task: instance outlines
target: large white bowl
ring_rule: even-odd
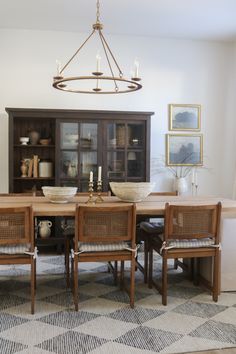
[[[44,196],[48,199],[53,203],[66,203],[73,198],[77,191],[77,187],[59,187],[43,186],[42,188]]]
[[[155,183],[151,182],[110,182],[110,186],[112,191],[117,197],[123,201],[128,202],[139,202],[145,199],[152,191],[154,189]]]

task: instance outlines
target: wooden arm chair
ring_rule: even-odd
[[[130,280],[130,306],[134,307],[135,270],[136,245],[135,240],[136,214],[136,208],[134,204],[123,203],[116,206],[77,206],[75,218],[75,229],[74,248],[72,251],[72,267],[75,309],[78,311],[78,262],[104,262],[121,261],[121,269],[120,278],[123,289],[124,271],[124,261],[131,261]]]
[[[144,243],[144,260],[143,265],[138,261],[138,257],[136,260],[136,264],[139,270],[143,273],[144,277],[144,283],[148,282],[149,267],[148,262],[149,246],[149,242],[150,238],[154,235],[158,235],[163,233],[164,231],[164,219],[165,218],[161,217],[154,218],[138,219],[137,230],[137,240],[139,243],[142,242]],[[172,192],[153,192],[149,195],[154,196],[177,196],[179,192],[176,191]],[[175,266],[176,268],[177,266],[177,261],[176,259]]]
[[[31,313],[34,314],[35,292],[36,264],[37,249],[35,248],[34,239],[34,230],[32,209],[31,206],[23,207],[0,208],[0,264],[8,265],[15,264],[31,264]]]
[[[218,302],[219,282],[219,264],[220,250],[219,237],[221,209],[221,202],[216,205],[186,206],[170,205],[166,202],[165,211],[165,221],[164,234],[154,237],[150,239],[149,264],[149,278],[150,286],[153,284],[162,295],[162,304],[167,305],[167,263],[168,259],[185,258],[192,258],[213,257],[213,274],[211,288],[214,302]],[[153,249],[162,256],[162,286],[152,280],[153,274]]]

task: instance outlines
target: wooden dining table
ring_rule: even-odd
[[[221,291],[236,291],[236,259],[235,255],[236,249],[236,237],[235,233],[236,227],[236,200],[213,196],[170,196],[150,195],[145,200],[136,203],[137,216],[160,216],[164,215],[165,204],[168,202],[172,204],[183,205],[200,205],[215,204],[220,201],[222,204],[221,231],[220,233],[222,249],[221,256]],[[12,207],[17,206],[32,205],[33,213],[35,217],[61,216],[68,216],[73,217],[75,214],[76,204],[83,205],[88,201],[88,196],[77,196],[71,199],[68,203],[62,204],[56,204],[52,203],[43,196],[17,196],[5,195],[0,197],[0,208]],[[123,202],[114,196],[103,196],[104,202],[97,204],[88,204],[92,205],[102,206],[106,205],[116,205]],[[211,260],[201,263],[201,271],[204,277],[210,279],[212,270]]]
[[[145,200],[136,203],[137,215],[158,216],[164,214],[165,205],[167,202],[182,205],[201,205],[214,204],[221,201],[222,205],[222,213],[228,215],[235,213],[236,216],[236,200],[213,196],[155,196],[150,195]],[[19,193],[19,196],[0,196],[0,207],[8,207],[23,205],[32,205],[34,216],[74,216],[76,205],[79,204],[83,205],[87,202],[88,198],[87,196],[77,196],[73,198],[67,203],[52,203],[43,196],[21,196]],[[96,204],[87,204],[90,205],[102,206],[107,205],[116,205],[123,202],[114,196],[103,196],[104,202]]]

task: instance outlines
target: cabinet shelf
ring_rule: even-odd
[[[55,177],[14,177],[14,180],[23,180],[21,181],[25,180],[23,181],[30,180],[55,180]]]
[[[55,145],[26,145],[18,144],[14,144],[14,147],[17,148],[27,149],[36,148],[55,148]]]

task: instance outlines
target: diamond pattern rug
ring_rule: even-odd
[[[24,265],[18,266],[0,266],[0,354],[7,354],[17,353],[26,354],[76,354],[80,353],[103,354],[110,354],[127,353],[134,354],[171,353],[185,353],[204,350],[236,347],[236,293],[222,293],[217,304],[213,302],[210,294],[199,287],[194,287],[180,270],[171,270],[169,278],[168,305],[162,306],[160,296],[156,290],[150,289],[143,283],[143,276],[138,270],[136,274],[136,296],[134,309],[129,308],[129,298],[127,294],[119,290],[114,284],[112,275],[107,272],[107,265],[99,263],[81,263],[79,275],[79,313],[75,312],[71,291],[66,289],[65,285],[64,262],[63,256],[40,256],[37,261],[37,282],[36,311],[34,315],[30,315],[30,296],[29,267]],[[158,258],[155,263],[156,275],[160,277],[160,266]]]

